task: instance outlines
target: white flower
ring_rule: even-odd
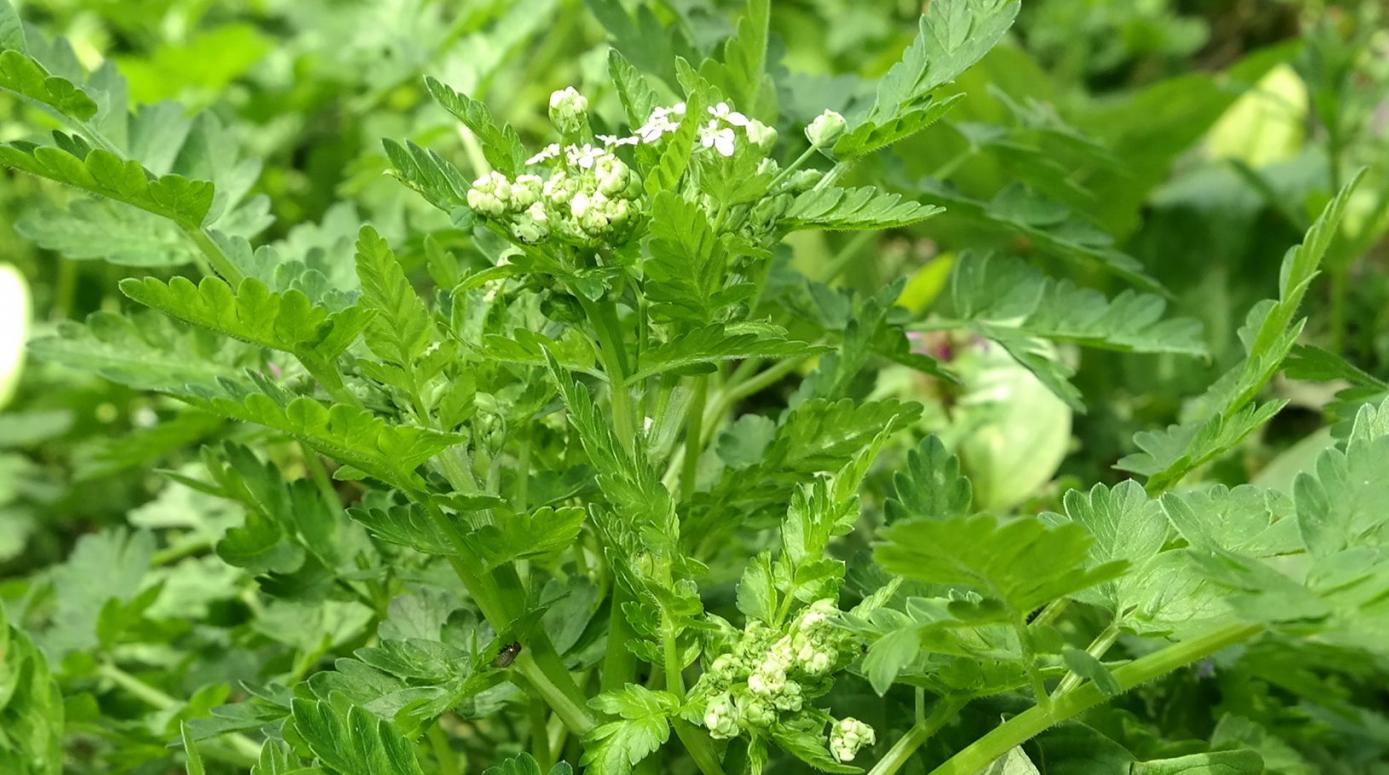
[[[807,126],[805,132],[812,145],[818,148],[822,148],[830,146],[844,133],[847,123],[842,115],[834,111],[827,109]]]
[[[583,129],[587,121],[588,100],[571,86],[551,93],[549,104],[549,114],[551,121],[560,132],[567,135],[574,135]]]
[[[738,112],[732,111],[729,105],[725,102],[720,102],[708,109],[710,114],[732,126],[746,126],[750,123],[750,119]]]
[[[718,120],[712,120],[700,130],[699,137],[701,145],[705,148],[712,148],[722,156],[729,157],[735,153],[735,135],[732,129],[725,127],[720,127]]]
[[[553,144],[548,145],[538,153],[526,160],[526,165],[538,165],[550,159],[558,157],[561,152],[561,148],[559,144]]]
[[[847,717],[834,724],[830,729],[829,738],[829,746],[832,753],[839,762],[848,762],[854,758],[861,747],[868,745],[873,745],[876,741],[874,730],[866,724],[851,717]]]
[[[0,406],[5,405],[13,396],[18,385],[24,361],[24,350],[30,324],[31,304],[28,284],[18,269],[9,264],[0,264]]]
[[[638,145],[641,141],[641,137],[636,135],[620,137],[612,135],[599,134],[595,137],[607,147],[629,145]]]
[[[570,145],[565,148],[566,159],[569,166],[584,169],[592,169],[600,158],[609,154],[604,150],[587,143],[581,146]]]

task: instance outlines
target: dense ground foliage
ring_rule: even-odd
[[[1389,773],[1389,189],[1389,18],[1379,3],[1071,0],[477,0],[261,0],[255,3],[0,0],[0,472],[0,773],[337,773],[341,775],[834,772],[1287,775]]]

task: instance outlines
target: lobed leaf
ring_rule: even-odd
[[[791,230],[807,229],[842,230],[877,230],[902,227],[916,223],[943,212],[943,208],[903,199],[901,195],[869,187],[845,189],[830,187],[808,191],[797,196],[791,203],[781,222]]]

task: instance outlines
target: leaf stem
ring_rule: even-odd
[[[672,719],[672,726],[678,737],[703,775],[725,775],[717,752],[712,741],[704,731],[681,719]]]
[[[968,698],[942,697],[936,704],[929,716],[918,720],[908,732],[896,742],[888,752],[869,771],[868,775],[891,775],[903,767],[915,752],[949,721],[953,719],[968,702]]]
[[[990,731],[931,771],[928,775],[974,775],[1014,747],[1027,741],[1054,725],[1069,719],[1107,700],[1108,696],[1092,684],[1082,686],[1058,698],[1047,707],[1035,706]],[[1250,640],[1264,630],[1261,626],[1236,623],[1215,628],[1201,635],[1173,645],[1139,659],[1115,670],[1113,676],[1124,691],[1130,689],[1225,648]]]
[[[1120,634],[1120,630],[1116,624],[1111,623],[1105,630],[1098,635],[1086,649],[1089,654],[1097,660],[1101,659],[1108,650],[1117,640]],[[1082,683],[1084,679],[1073,671],[1069,671],[1059,683],[1052,696],[1054,699],[1070,692]]]
[[[219,245],[211,237],[205,228],[184,226],[182,231],[207,259],[215,271],[219,274],[233,287],[238,286],[245,276],[223,251]]]
[[[627,373],[625,352],[622,348],[617,329],[617,319],[615,305],[610,302],[595,303],[578,292],[576,296],[594,328],[599,342],[599,355],[608,376],[610,403],[613,416],[613,424],[619,440],[629,454],[634,452],[636,439],[633,415],[627,388]]]

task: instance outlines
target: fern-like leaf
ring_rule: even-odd
[[[877,230],[906,226],[926,219],[944,211],[943,208],[903,199],[899,194],[885,192],[871,187],[849,188],[832,187],[804,192],[794,199],[784,217],[783,223],[791,229],[856,230]]]

